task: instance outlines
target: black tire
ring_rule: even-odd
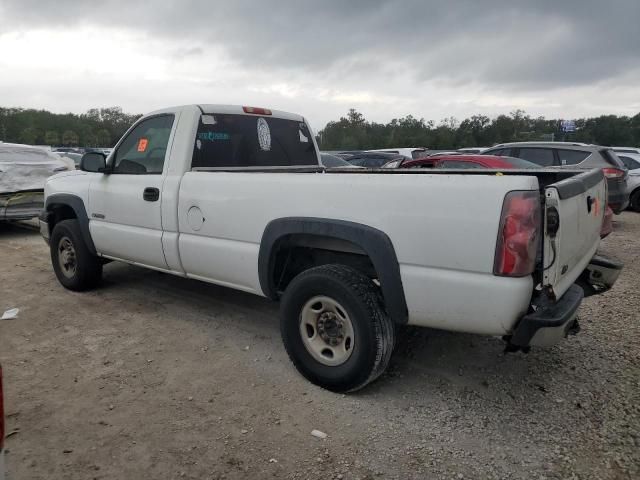
[[[630,197],[629,208],[634,211],[636,212],[640,212],[640,188],[632,193]]]
[[[334,392],[351,392],[362,388],[380,376],[386,368],[391,357],[395,343],[395,326],[385,310],[379,288],[366,276],[354,269],[341,265],[324,265],[307,270],[295,277],[288,286],[281,300],[281,333],[285,348],[291,360],[300,373],[311,382]],[[317,296],[327,297],[337,302],[346,312],[353,334],[353,347],[349,357],[342,364],[334,366],[325,365],[312,356],[304,342],[301,330],[303,308]]]
[[[100,283],[102,275],[102,265],[101,259],[90,252],[84,240],[77,219],[59,221],[53,228],[50,240],[50,249],[52,265],[58,280],[65,288],[75,291],[82,291],[90,289],[96,286]],[[72,261],[66,262],[65,258],[69,258],[71,250],[64,247],[72,248]]]

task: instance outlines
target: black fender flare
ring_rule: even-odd
[[[260,285],[263,292],[267,297],[277,301],[278,295],[273,276],[275,265],[275,251],[278,243],[283,237],[294,234],[318,235],[348,241],[360,247],[370,258],[377,273],[387,310],[394,322],[404,324],[408,322],[408,311],[401,278],[399,265],[392,242],[385,233],[377,229],[366,225],[348,221],[311,217],[287,217],[273,220],[267,224],[262,237],[259,252],[258,269]]]
[[[80,227],[83,238],[87,247],[92,254],[96,255],[96,250],[90,233],[89,224],[89,220],[83,200],[78,196],[70,194],[52,194],[46,198],[44,211],[48,221],[56,205],[62,205],[70,207],[74,211]]]

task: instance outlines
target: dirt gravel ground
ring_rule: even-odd
[[[259,297],[116,263],[106,266],[103,288],[82,294],[65,291],[53,277],[46,246],[35,230],[19,226],[0,226],[0,312],[13,307],[21,308],[18,319],[0,321],[0,360],[4,369],[6,409],[8,415],[7,464],[9,479],[259,479],[263,478],[308,479],[636,479],[640,478],[640,292],[640,214],[626,213],[616,219],[616,231],[604,242],[603,250],[625,261],[625,269],[614,291],[586,300],[581,310],[582,332],[553,348],[504,355],[500,339],[416,329],[404,330],[387,374],[362,392],[346,396],[329,393],[306,382],[291,365],[280,342],[277,305]],[[315,428],[328,434],[323,440],[309,434]]]

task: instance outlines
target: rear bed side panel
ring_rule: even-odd
[[[509,322],[517,319],[516,314],[528,306],[533,286],[525,279],[497,279],[492,275],[499,219],[505,194],[512,190],[538,190],[538,180],[533,176],[461,175],[362,174],[211,172],[187,172],[181,181],[178,207],[180,255],[185,272],[193,276],[263,294],[257,270],[260,243],[267,225],[275,219],[290,217],[312,217],[347,221],[369,226],[385,233],[390,238],[398,260],[407,303],[410,324],[458,329],[453,323],[466,316],[465,330],[499,335],[509,328]],[[194,206],[198,207],[206,220],[198,232],[188,225],[187,211]],[[482,308],[472,312],[455,304],[474,303],[479,291],[483,295]],[[440,295],[446,290],[451,295],[441,302],[429,289]],[[437,316],[428,314],[439,305],[446,305]],[[510,294],[501,296],[505,288]],[[466,303],[465,298],[475,299]]]
[[[527,311],[533,291],[533,280],[531,276],[516,278],[501,277],[488,274],[419,267],[411,265],[401,265],[401,271],[409,312],[410,324],[448,330],[491,335],[504,335],[510,333],[517,322]]]

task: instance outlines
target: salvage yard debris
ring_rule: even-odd
[[[13,309],[6,310],[3,314],[0,320],[8,320],[17,318],[19,312],[19,308],[11,308]]]

